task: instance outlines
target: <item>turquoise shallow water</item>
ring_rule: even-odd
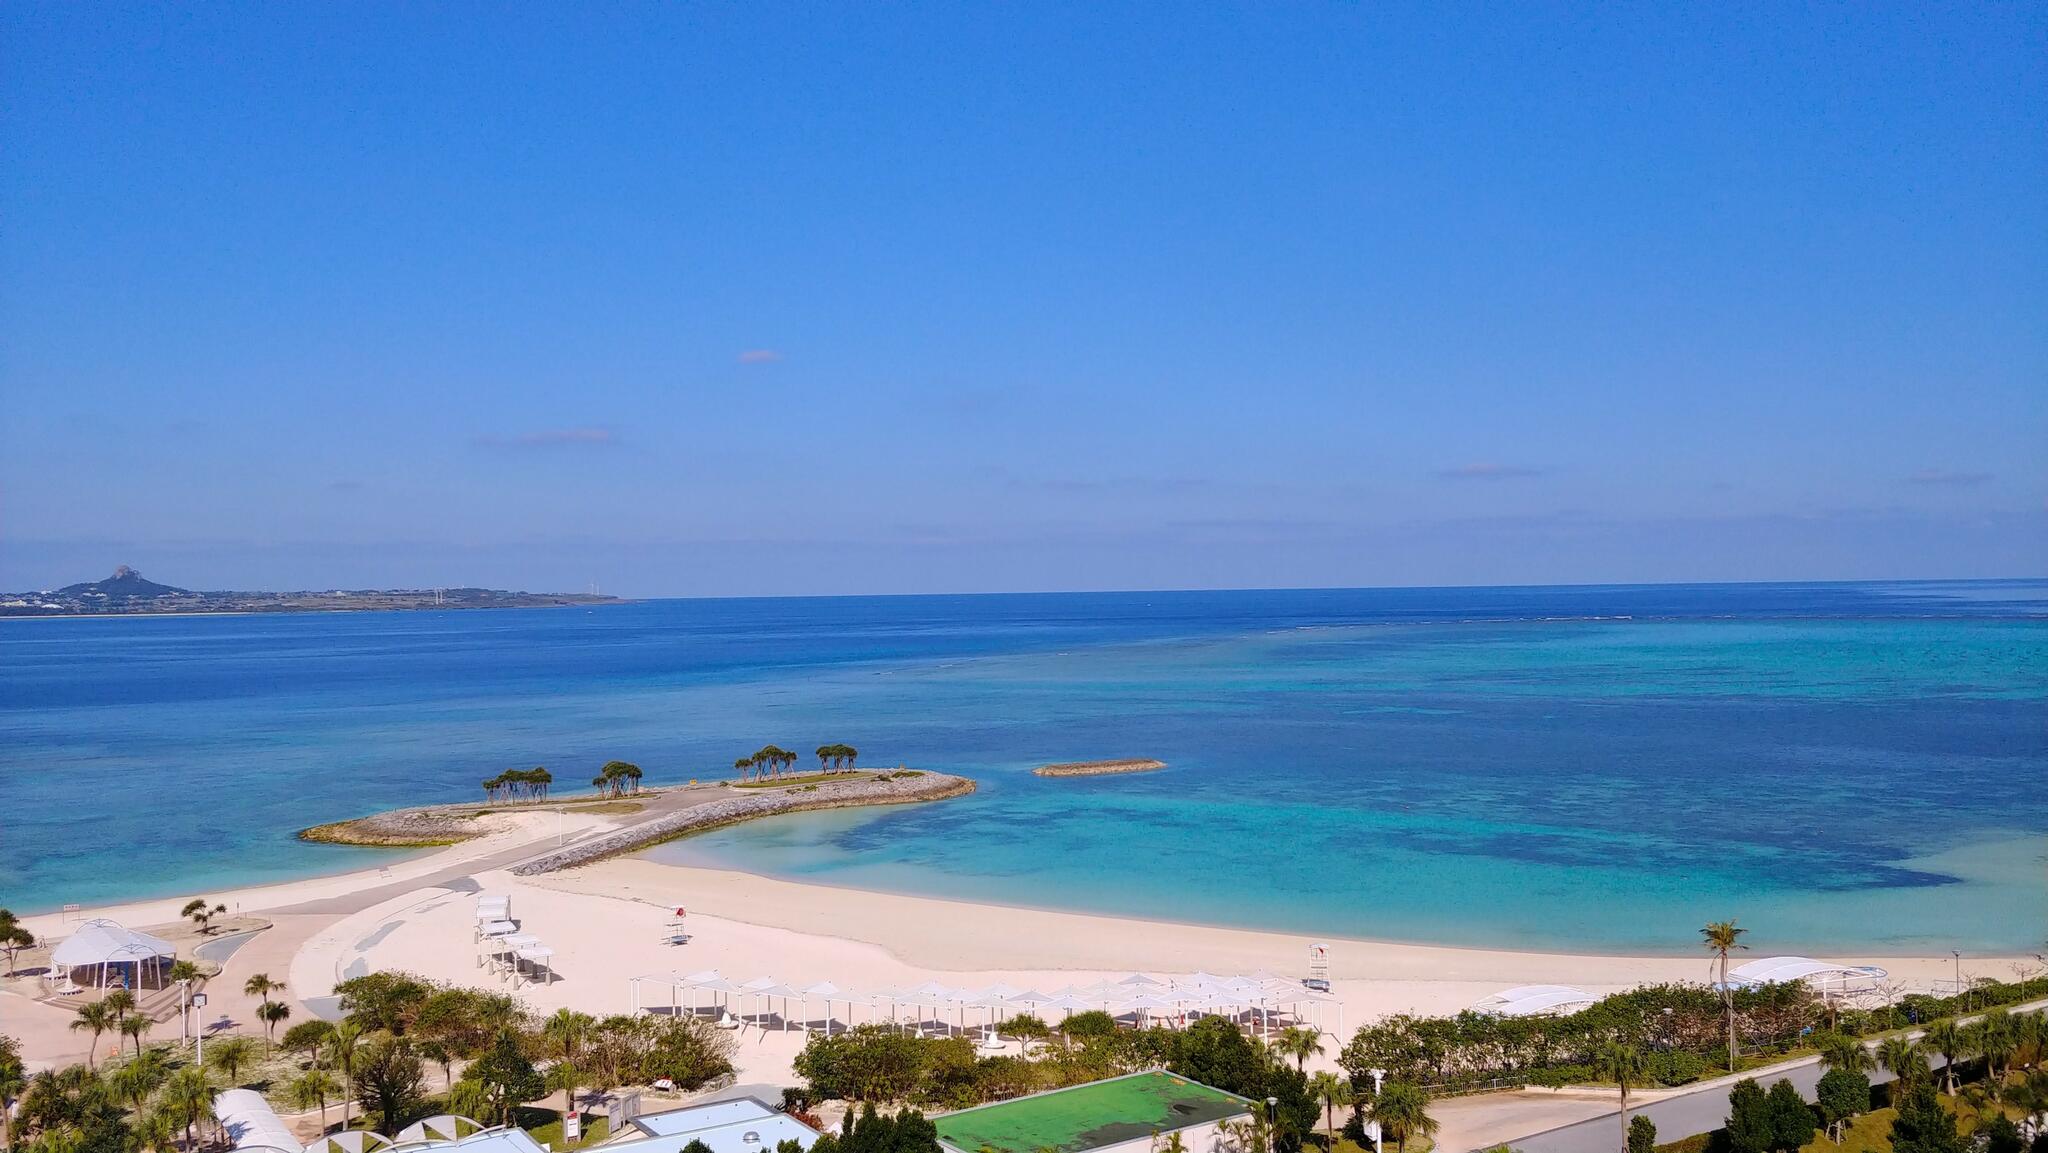
[[[653,603],[604,610],[0,623],[0,903],[29,908],[354,867],[364,855],[292,842],[294,828],[391,804],[476,795],[475,781],[509,764],[545,763],[573,782],[613,755],[639,761],[656,781],[706,774],[770,739],[792,749],[847,739],[872,759],[966,771],[984,783],[976,796],[929,807],[764,821],[661,847],[650,855],[869,887],[1355,936],[1557,948],[1686,949],[1703,919],[1735,916],[1775,949],[1980,950],[2039,947],[2048,919],[2048,583],[1167,594]],[[1047,781],[1027,774],[1039,762],[1128,755],[1171,761],[1161,774]]]

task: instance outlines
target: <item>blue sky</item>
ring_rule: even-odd
[[[46,587],[129,565],[192,587],[472,584],[686,594],[2040,575],[2048,566],[2048,11],[2038,6],[1671,6],[1085,5],[154,6],[18,4],[1,7],[0,136],[0,587]]]

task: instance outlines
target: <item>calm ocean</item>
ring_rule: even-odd
[[[1739,917],[1760,950],[2037,949],[2048,934],[2048,581],[1950,583],[1376,590],[667,601],[594,609],[0,622],[0,904],[24,911],[358,868],[375,854],[297,843],[298,827],[401,804],[480,797],[476,781],[507,766],[546,765],[571,784],[613,757],[639,762],[654,782],[729,774],[732,758],[770,741],[801,751],[830,740],[857,744],[867,763],[960,770],[983,782],[976,796],[926,807],[765,821],[658,848],[651,855],[865,887],[1352,936],[1556,948],[1688,950],[1703,919]],[[1034,763],[1144,755],[1172,763],[1161,773],[1057,781],[1030,776]]]

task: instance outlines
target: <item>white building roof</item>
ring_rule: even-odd
[[[1799,956],[1778,956],[1753,960],[1731,970],[1726,984],[1738,988],[1774,983],[1805,981],[1825,986],[1837,986],[1854,981],[1876,981],[1887,977],[1887,970],[1874,966],[1846,966]]]
[[[668,1136],[721,1126],[731,1123],[775,1115],[775,1111],[759,1100],[749,1097],[638,1116],[632,1124],[649,1136]]]
[[[1475,1012],[1504,1017],[1522,1017],[1583,1008],[1599,1000],[1595,995],[1574,987],[1558,985],[1530,985],[1507,989],[1476,1002],[1470,1007]]]
[[[735,1121],[719,1125],[637,1140],[612,1143],[606,1146],[607,1153],[677,1153],[694,1141],[700,1141],[715,1153],[774,1153],[781,1141],[794,1140],[807,1151],[818,1138],[818,1132],[787,1114],[773,1113],[767,1116]]]
[[[430,1149],[437,1153],[451,1153],[458,1150],[462,1153],[545,1153],[544,1148],[526,1132],[517,1128],[496,1127],[475,1132],[457,1141],[430,1141],[418,1144],[400,1144],[394,1149],[407,1150]]]
[[[85,922],[52,950],[52,964],[59,968],[71,968],[98,964],[142,961],[161,956],[176,956],[175,947],[158,937],[128,929],[108,919],[93,919]]]
[[[222,1130],[236,1149],[267,1147],[282,1150],[286,1153],[304,1153],[304,1147],[291,1133],[259,1092],[240,1088],[222,1091],[214,1099],[214,1114],[221,1124]]]

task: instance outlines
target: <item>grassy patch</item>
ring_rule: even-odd
[[[787,786],[813,784],[826,781],[863,779],[875,776],[873,772],[861,771],[834,773],[811,773],[794,776],[739,782],[735,782],[733,787],[749,789],[782,787]]]
[[[560,1115],[556,1111],[521,1108],[515,1119],[519,1127],[526,1130],[535,1140],[553,1149],[580,1148],[603,1142],[609,1135],[609,1122],[605,1116],[585,1113],[583,1136],[579,1143],[567,1143],[562,1138],[563,1127]]]

